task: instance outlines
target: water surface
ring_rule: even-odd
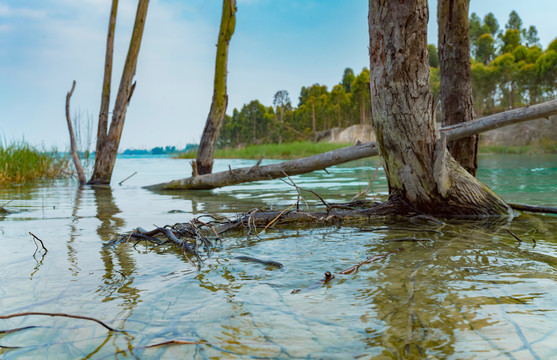
[[[187,221],[202,214],[233,216],[251,209],[285,209],[297,200],[296,190],[278,180],[240,185],[214,191],[156,194],[141,187],[189,175],[188,162],[160,157],[119,157],[111,188],[86,188],[79,190],[74,180],[47,181],[0,189],[0,203],[13,213],[0,215],[0,314],[32,311],[61,312],[95,317],[124,332],[110,332],[93,322],[73,319],[30,316],[0,321],[0,330],[36,326],[26,330],[0,335],[0,358],[7,359],[137,358],[141,359],[240,358],[473,358],[544,359],[557,357],[557,216],[524,214],[510,221],[491,222],[449,221],[441,224],[413,219],[376,219],[365,225],[302,229],[275,229],[247,240],[245,232],[224,237],[224,249],[216,251],[199,272],[177,251],[169,247],[155,248],[131,242],[114,247],[102,246],[115,235],[140,226],[146,228]],[[557,205],[557,156],[491,155],[481,157],[479,178],[510,202]],[[379,160],[371,158],[292,178],[298,185],[316,191],[328,201],[347,201],[365,187]],[[378,172],[370,198],[385,199],[387,187],[383,171]],[[285,265],[280,269],[235,259],[240,254],[278,261]],[[216,162],[216,171],[255,164],[252,160],[225,160]],[[375,255],[385,255],[347,276],[338,272]],[[43,240],[49,253],[37,250],[29,231]],[[170,340],[203,342],[146,348]],[[336,274],[336,278],[326,284],[318,283],[326,270]],[[306,192],[303,198],[314,207],[320,202]],[[135,171],[139,173],[118,187],[117,183]],[[524,240],[520,244],[507,232],[507,228]],[[411,237],[421,241],[395,241]]]

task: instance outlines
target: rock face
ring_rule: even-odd
[[[324,141],[336,143],[355,143],[359,141],[363,143],[364,142],[376,141],[375,135],[370,124],[366,124],[364,125],[354,125],[347,128],[343,130],[339,128],[334,128],[327,131],[327,134],[322,134],[319,141]]]
[[[552,116],[547,119],[538,119],[522,123],[512,125],[489,131],[480,135],[480,140],[482,144],[491,145],[497,145],[518,146],[529,145],[541,141],[542,138],[557,141],[557,116]]]

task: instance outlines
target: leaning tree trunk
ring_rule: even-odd
[[[112,120],[109,128],[107,131],[107,115],[108,103],[110,95],[110,82],[112,62],[112,55],[114,31],[114,25],[116,13],[117,0],[113,0],[107,43],[107,52],[101,104],[101,113],[99,117],[99,124],[97,138],[97,144],[95,156],[95,163],[92,177],[87,184],[109,184],[111,179],[128,106],[135,87],[135,83],[132,84],[136,69],[138,56],[145,23],[149,0],[139,0],[133,31],[127,56],[112,116]]]
[[[429,87],[429,70],[427,44],[427,33],[428,11],[427,0],[409,0],[403,1],[369,0],[370,63],[371,98],[373,111],[373,123],[389,186],[389,201],[398,201],[421,212],[442,215],[501,215],[510,213],[510,208],[503,200],[463,169],[450,155],[446,147],[446,136],[442,135],[440,140],[434,117],[434,103]]]
[[[234,32],[235,28],[236,0],[223,0],[223,9],[218,40],[217,47],[213,95],[210,110],[201,139],[196,158],[196,166],[199,175],[208,174],[212,172],[214,153],[224,120],[228,100],[227,91],[227,64],[229,43]]]
[[[470,40],[468,20],[469,0],[438,0],[438,16],[439,36],[438,40],[441,86],[442,122],[443,126],[452,125],[473,120],[474,114],[471,80]],[[449,141],[448,146],[449,150],[454,159],[472,175],[475,176],[477,171],[477,156],[479,136],[475,135],[470,137],[456,141]]]

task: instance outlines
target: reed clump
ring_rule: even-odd
[[[44,151],[32,146],[23,141],[19,142],[14,142],[10,144],[0,144],[0,185],[12,183],[21,183],[32,180],[50,178],[54,178],[71,174],[71,169],[69,165],[68,157],[59,155],[57,151]]]

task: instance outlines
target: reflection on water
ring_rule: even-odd
[[[139,174],[121,186],[79,189],[72,180],[46,182],[0,190],[0,204],[12,200],[0,220],[1,247],[0,268],[0,314],[30,311],[61,312],[96,317],[126,332],[110,333],[95,323],[73,319],[28,317],[0,320],[0,331],[34,325],[38,327],[12,333],[0,333],[0,358],[139,358],[143,359],[236,358],[507,358],[512,359],[557,357],[557,316],[554,299],[557,294],[557,216],[526,215],[499,223],[449,221],[445,224],[418,223],[405,220],[376,219],[362,231],[355,227],[271,230],[247,241],[244,233],[226,237],[223,245],[198,273],[176,250],[131,242],[114,247],[102,247],[114,234],[140,226],[147,228],[182,222],[204,213],[230,215],[254,208],[286,208],[297,200],[296,190],[278,181],[247,184],[208,192],[154,194],[140,186],[186,176],[186,161],[158,158],[119,158],[114,179],[123,179],[135,170]],[[509,201],[553,205],[557,202],[557,156],[534,157],[482,157],[479,177]],[[363,189],[378,160],[361,161],[293,178],[297,185],[318,191],[329,201],[345,201]],[[243,262],[234,257],[244,255],[282,262],[284,269]],[[394,253],[363,266],[355,273],[342,276],[341,271],[371,256]],[[42,258],[36,251],[29,230],[43,240],[49,252]],[[387,190],[383,172],[375,180],[373,192],[383,197]],[[145,348],[169,340],[190,341],[195,343]],[[318,284],[326,270],[336,274],[336,278],[326,284]],[[255,162],[232,160],[232,167],[249,166]],[[217,170],[228,168],[228,160],[216,162]],[[303,195],[310,204],[315,199],[308,193]],[[522,238],[519,244],[506,229]],[[307,290],[291,295],[298,288]]]

